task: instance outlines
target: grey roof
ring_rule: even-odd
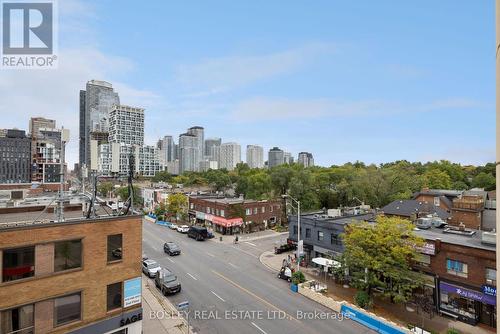
[[[474,188],[463,192],[463,195],[472,196],[478,196],[482,197],[485,202],[488,198],[488,192],[481,188]]]
[[[414,193],[413,198],[416,198],[418,195],[423,194],[438,196],[457,197],[461,195],[463,191],[459,190],[438,189],[427,189],[429,190],[424,190]]]
[[[482,216],[481,229],[486,231],[490,231],[494,229],[496,229],[496,210],[485,210],[482,212]]]
[[[410,200],[396,200],[382,208],[383,214],[391,215],[395,215],[405,217],[409,217],[413,214],[418,213],[426,213],[431,214],[436,213],[441,219],[445,220],[449,218],[450,214],[446,211],[439,207],[434,206],[434,204],[422,201]]]
[[[450,233],[444,233],[442,229],[433,227],[425,230],[415,229],[415,234],[427,240],[434,240],[439,239],[445,243],[454,244],[462,246],[488,250],[495,252],[496,248],[496,245],[485,244],[481,242],[481,238],[482,232],[478,230],[473,236],[468,236]]]
[[[375,217],[375,213],[369,213],[353,215],[348,215],[337,217],[329,217],[323,214],[317,214],[311,213],[313,214],[305,214],[301,215],[301,222],[307,222],[312,223],[316,225],[326,225],[335,224],[346,225],[355,221],[372,221]],[[297,221],[297,216],[295,215],[289,215],[289,221]]]

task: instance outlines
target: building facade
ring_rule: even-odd
[[[221,138],[209,138],[205,140],[205,149],[204,156],[205,154],[205,159],[211,161],[218,161],[218,157],[215,153],[214,148],[219,147],[220,147],[221,143]]]
[[[273,226],[281,222],[282,206],[282,202],[278,200],[265,200],[261,201],[251,200],[246,200],[239,198],[224,198],[196,196],[189,196],[189,213],[191,220],[194,220],[197,224],[206,225],[223,234],[229,234],[253,232],[264,230]]]
[[[220,149],[220,157],[218,163],[219,169],[226,169],[230,171],[235,169],[237,164],[241,162],[241,146],[237,143],[232,142],[226,143],[221,144]]]
[[[204,132],[204,128],[200,126],[195,126],[188,129],[187,133],[192,135],[195,136],[196,140],[196,160],[197,162],[195,166],[195,171],[199,171],[200,165],[199,167],[200,162],[204,160],[205,147]]]
[[[262,146],[254,145],[247,145],[246,156],[246,161],[247,165],[251,168],[263,168],[264,166],[264,151]]]
[[[314,166],[314,159],[312,153],[306,152],[300,152],[298,155],[298,163],[305,167],[306,168]]]
[[[60,182],[62,152],[61,151],[61,130],[53,128],[37,128],[37,136],[32,138],[32,182],[49,183],[55,183]]]
[[[0,258],[1,262],[0,293],[0,333],[119,333],[138,334],[142,333],[141,280],[142,228],[141,218],[136,216],[123,216],[88,220],[75,219],[57,223],[50,222],[33,225],[3,224],[0,228]]]
[[[32,139],[36,139],[40,137],[41,136],[40,129],[55,129],[56,127],[56,121],[51,119],[47,119],[42,117],[33,117],[30,119],[29,126],[29,132],[32,138]]]
[[[282,150],[277,147],[274,147],[268,151],[268,168],[272,168],[276,166],[281,165],[285,163],[284,158],[284,151]]]
[[[142,108],[133,107],[122,105],[113,105],[109,113],[109,141],[122,144],[135,145],[144,146],[144,109]]]
[[[187,133],[179,135],[179,173],[181,174],[186,171],[198,171],[200,162],[198,151],[199,147],[198,143],[198,139],[195,135]]]
[[[9,129],[5,131],[5,136],[0,137],[0,183],[31,183],[31,139],[25,135],[25,131],[13,129]]]
[[[284,152],[284,163],[287,164],[292,164],[294,161],[292,154],[289,152]]]

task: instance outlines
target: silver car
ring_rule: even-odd
[[[159,264],[156,261],[149,259],[142,261],[142,270],[144,274],[151,278],[155,277],[157,270],[158,272],[161,268]]]

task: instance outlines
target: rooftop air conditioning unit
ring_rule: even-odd
[[[489,232],[483,231],[482,234],[481,238],[481,242],[484,244],[496,245],[496,232]]]

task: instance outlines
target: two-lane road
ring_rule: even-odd
[[[316,303],[291,291],[287,282],[276,278],[276,274],[263,266],[259,261],[259,256],[263,251],[271,249],[277,239],[268,238],[249,242],[242,242],[237,245],[220,243],[214,240],[199,242],[175,231],[145,221],[143,225],[143,252],[163,266],[171,269],[178,277],[182,285],[182,292],[167,298],[175,305],[183,301],[189,301],[190,324],[197,333],[262,333],[267,334],[290,333],[373,333],[364,327],[350,320],[338,320],[338,315]],[[163,244],[167,241],[177,242],[183,252],[178,256],[170,257],[163,252]],[[320,315],[330,319],[317,319]],[[314,318],[307,320],[304,315]]]

